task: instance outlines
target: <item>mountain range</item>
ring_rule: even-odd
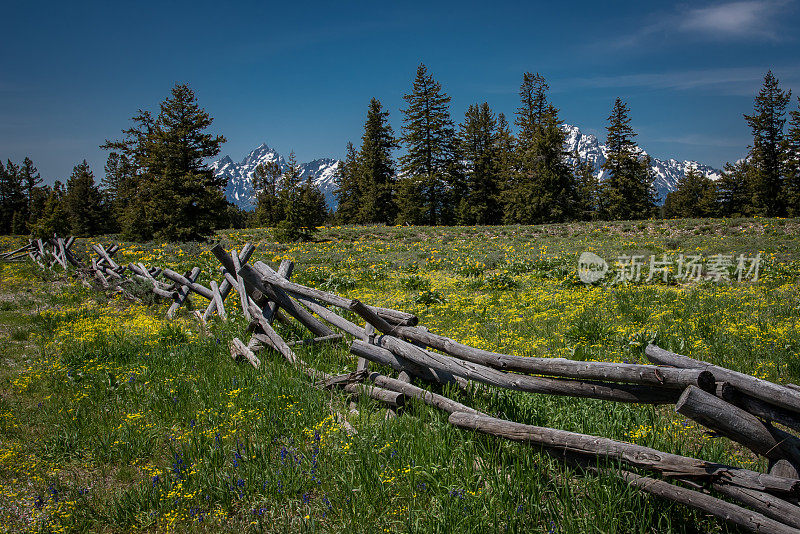
[[[254,208],[254,195],[252,185],[252,175],[259,164],[275,161],[285,170],[288,166],[286,160],[278,153],[263,143],[252,151],[240,162],[234,162],[230,156],[226,156],[211,165],[216,176],[225,178],[227,182],[225,193],[227,199],[241,208],[248,210]],[[678,181],[683,178],[689,167],[694,166],[703,174],[714,180],[720,177],[722,171],[694,161],[679,161],[675,159],[662,160],[653,157],[650,162],[655,175],[654,184],[658,194],[659,204],[663,203],[667,193],[675,190]],[[602,167],[608,152],[606,146],[600,143],[596,136],[582,133],[578,127],[564,124],[563,128],[566,135],[565,150],[572,155],[576,152],[581,160],[591,162],[595,171],[595,175],[601,180],[605,179]],[[323,193],[329,208],[335,209],[337,203],[334,194],[337,188],[334,179],[339,160],[331,158],[320,158],[307,163],[300,164],[301,178],[313,177],[313,181]],[[641,149],[642,155],[647,153]]]

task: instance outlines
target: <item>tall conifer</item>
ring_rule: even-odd
[[[424,64],[419,64],[411,93],[403,95],[408,107],[403,110],[403,135],[401,140],[407,152],[399,158],[404,182],[398,188],[399,220],[415,224],[446,224],[451,222],[453,214],[452,205],[454,190],[459,188],[458,150],[454,127],[449,110],[450,97],[442,91],[441,86],[427,70]],[[414,204],[421,199],[424,203],[421,210]]]
[[[91,236],[100,234],[103,230],[104,215],[102,211],[102,195],[95,183],[93,174],[86,160],[75,166],[71,176],[67,182],[66,194],[63,199],[64,208],[66,212],[70,227],[70,233],[79,236]]]
[[[517,111],[516,122],[520,129],[517,152],[518,172],[512,185],[505,193],[506,217],[509,222],[526,223],[558,222],[574,218],[577,207],[577,190],[574,176],[564,153],[565,135],[562,130],[557,108],[548,102],[547,93],[549,87],[541,75],[527,72],[523,76],[520,92],[521,104]]]
[[[392,129],[388,122],[389,111],[384,111],[379,100],[372,98],[370,102],[362,138],[362,144],[358,157],[358,169],[360,198],[360,207],[357,222],[391,224],[395,218],[396,208],[393,197],[395,169],[391,151],[397,146]]]
[[[467,191],[459,211],[461,224],[496,224],[502,221],[502,209],[500,201],[500,174],[497,121],[487,102],[480,105],[470,105],[465,115],[465,120],[460,126],[464,164],[466,168],[466,177]]]
[[[785,115],[787,105],[791,96],[791,91],[785,92],[780,89],[778,80],[769,70],[765,76],[763,86],[755,100],[753,114],[744,116],[753,133],[753,143],[749,150],[753,174],[753,206],[756,214],[766,216],[779,216],[785,213],[782,191],[783,180],[782,169]]]
[[[788,132],[786,138],[785,165],[785,169],[784,197],[786,205],[787,215],[791,217],[796,217],[800,216],[800,97],[798,97],[798,109],[790,112],[790,120]]]
[[[335,177],[337,188],[335,194],[337,201],[336,219],[339,223],[348,224],[359,222],[358,218],[360,210],[361,191],[359,181],[358,155],[351,141],[347,143],[345,160],[338,165]]]
[[[640,151],[633,139],[637,135],[630,125],[629,108],[621,99],[617,98],[608,120],[606,145],[608,152],[607,159],[603,166],[606,176],[602,186],[602,203],[605,217],[612,219],[638,219],[650,217],[655,212],[655,193],[652,186],[653,181],[649,156],[640,156]]]

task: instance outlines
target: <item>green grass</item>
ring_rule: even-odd
[[[43,272],[28,264],[0,264],[0,524],[8,531],[189,531],[634,532],[728,532],[725,525],[685,507],[666,504],[610,477],[577,473],[530,447],[452,428],[444,414],[414,402],[394,416],[378,403],[318,389],[276,355],[263,352],[261,370],[230,360],[228,345],[233,336],[248,339],[234,293],[225,302],[232,320],[203,327],[186,311],[172,321],[163,320],[166,304],[135,305],[87,288],[59,273]],[[286,256],[296,262],[294,278],[303,283],[418,314],[432,330],[477,346],[526,355],[569,357],[584,360],[640,361],[647,342],[780,382],[800,381],[800,318],[798,221],[746,219],[465,228],[326,228],[312,244],[276,244],[270,230],[227,232],[219,236],[229,249],[250,241],[258,245],[254,258],[275,264]],[[757,469],[766,467],[757,457],[722,438],[714,439],[667,407],[636,406],[490,390],[469,393],[446,387],[442,392],[486,412],[520,422],[594,434]],[[575,275],[578,254],[590,248],[604,258],[633,253],[764,253],[763,279],[754,284],[649,284],[585,287]],[[218,267],[206,244],[123,244],[117,259],[184,270],[196,265],[219,281]],[[302,358],[333,374],[353,370],[354,361],[344,345],[296,347]],[[279,327],[286,339],[308,337],[297,325]],[[80,239],[75,249],[88,248],[91,242]],[[344,421],[358,432],[349,435]]]

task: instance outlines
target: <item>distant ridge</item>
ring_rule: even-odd
[[[212,164],[215,175],[223,177],[228,181],[225,190],[226,198],[241,208],[249,210],[254,208],[254,197],[252,185],[252,175],[259,164],[277,161],[285,171],[287,165],[286,160],[263,142],[238,163],[226,156]],[[655,175],[654,184],[658,194],[658,203],[662,204],[667,194],[675,189],[678,182],[685,174],[690,167],[694,166],[703,174],[714,180],[720,177],[721,171],[710,166],[693,161],[664,160],[652,158],[651,165]],[[571,154],[577,152],[581,160],[591,162],[599,179],[604,179],[601,167],[606,160],[607,149],[594,135],[582,133],[578,127],[564,124],[562,128],[567,135],[565,148]],[[334,177],[340,160],[332,158],[320,158],[300,165],[302,178],[313,176],[313,181],[323,192],[329,209],[335,209],[337,203],[334,195],[336,188]]]

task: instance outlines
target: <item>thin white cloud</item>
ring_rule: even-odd
[[[776,18],[786,6],[787,2],[779,0],[751,0],[726,3],[686,10],[681,16],[680,30],[702,36],[731,38],[752,37],[776,40],[780,38],[778,31],[779,24],[776,24]]]
[[[644,73],[589,77],[560,80],[556,83],[559,87],[622,88],[639,88],[655,90],[696,90],[703,89],[726,95],[754,95],[762,83],[768,67],[742,67],[740,68],[715,68],[698,70],[673,71],[654,73]],[[800,79],[800,65],[772,69],[784,87],[795,87]]]
[[[639,30],[626,34],[621,34],[618,38],[607,43],[614,49],[625,49],[643,45],[659,38],[671,40],[678,39],[738,41],[781,41],[794,38],[793,30],[782,23],[781,17],[789,11],[793,11],[796,0],[743,0],[732,2],[725,2],[699,7],[680,6],[668,12],[654,12],[648,17],[652,22],[641,25]]]

